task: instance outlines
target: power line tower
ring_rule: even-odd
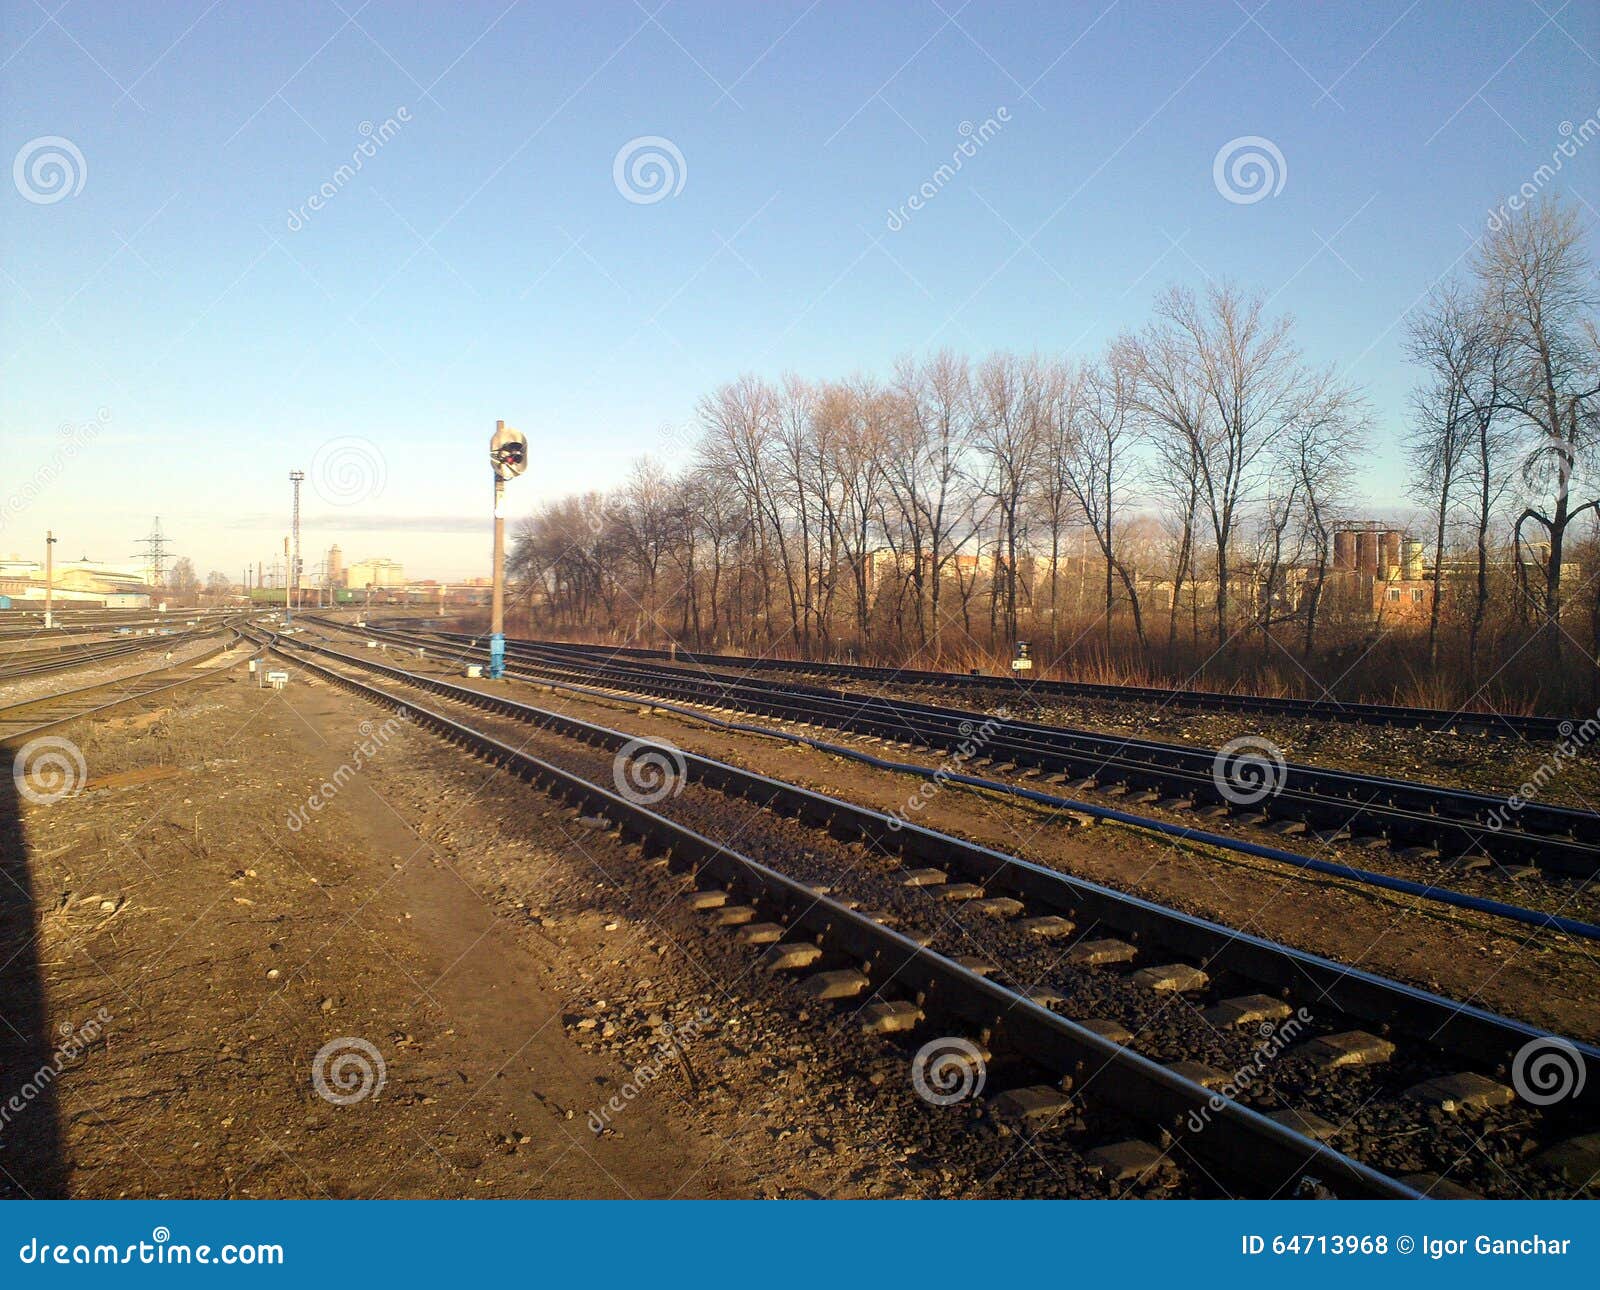
[[[301,533],[300,506],[301,484],[305,477],[305,472],[293,469],[289,475],[293,492],[292,523],[292,553],[290,561],[289,587],[286,593],[285,623],[292,621],[293,608],[298,598],[301,569]]]
[[[143,557],[149,573],[149,582],[152,587],[161,588],[166,586],[166,568],[168,552],[168,541],[163,532],[159,515],[154,520],[151,532],[136,543],[145,549],[134,554]]]

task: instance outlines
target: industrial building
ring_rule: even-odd
[[[151,607],[153,595],[140,566],[90,560],[86,555],[74,560],[56,561],[50,583],[54,600],[89,606],[129,609],[142,609]],[[0,561],[0,591],[15,602],[44,601],[46,594],[46,579],[43,563],[14,556]]]
[[[1431,613],[1435,585],[1425,565],[1424,544],[1402,531],[1384,526],[1381,521],[1349,521],[1338,526],[1333,533],[1333,561],[1334,593],[1349,609],[1364,609],[1371,617],[1391,620],[1395,618],[1425,620]]]
[[[344,585],[357,590],[370,587],[380,589],[401,587],[406,584],[403,566],[399,562],[383,557],[370,557],[350,565],[345,575]],[[337,548],[329,551],[331,557]],[[342,568],[342,552],[339,557]]]

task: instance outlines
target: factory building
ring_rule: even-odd
[[[374,588],[381,589],[405,586],[404,568],[400,563],[383,557],[372,557],[350,565],[345,576],[345,585],[353,589]]]
[[[1430,615],[1435,586],[1425,566],[1423,543],[1402,531],[1384,526],[1380,521],[1353,521],[1340,525],[1333,534],[1333,575],[1336,592],[1350,609],[1364,609],[1371,617],[1382,619],[1425,619]]]

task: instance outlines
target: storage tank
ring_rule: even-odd
[[[1355,533],[1356,547],[1356,567],[1362,573],[1372,575],[1377,573],[1378,565],[1378,534],[1370,530],[1360,530]]]
[[[1424,544],[1418,539],[1406,539],[1404,546],[1404,575],[1407,580],[1418,581],[1424,577]]]
[[[1401,568],[1404,534],[1396,530],[1389,530],[1382,534],[1382,572],[1386,578],[1396,576]]]
[[[1356,536],[1353,530],[1339,530],[1334,533],[1334,569],[1339,570],[1354,570],[1356,562]]]

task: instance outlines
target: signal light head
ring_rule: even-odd
[[[491,464],[497,480],[506,481],[519,475],[526,469],[528,458],[528,447],[526,438],[521,432],[506,426],[503,422],[499,422],[495,433],[491,440],[490,451]]]

